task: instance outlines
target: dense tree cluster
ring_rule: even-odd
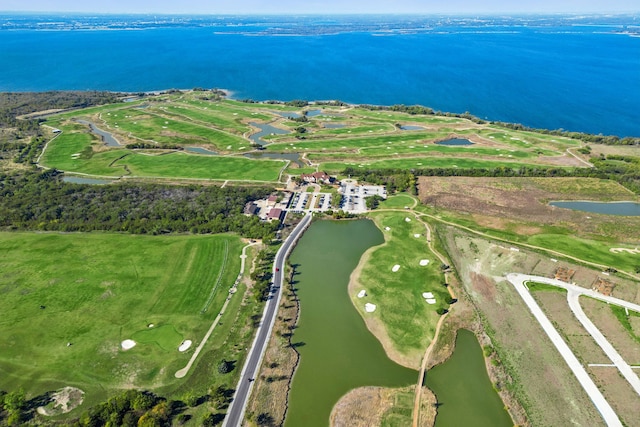
[[[164,143],[154,144],[156,143],[138,141],[130,144],[127,144],[125,148],[128,149],[165,149],[184,150],[184,147],[178,144],[168,143]]]
[[[194,185],[182,186],[163,184],[124,183],[103,186],[65,183],[61,180],[59,172],[53,170],[44,172],[30,172],[0,173],[0,227],[11,229],[70,231],[92,231],[97,230],[126,232],[140,234],[154,234],[178,232],[205,233],[235,232],[250,238],[271,238],[279,223],[262,223],[257,216],[243,216],[243,209],[246,203],[267,196],[272,190],[268,188],[198,186]]]
[[[5,134],[6,140],[16,140],[35,135],[40,135],[39,119],[20,119],[16,117],[34,112],[55,109],[83,108],[91,106],[118,102],[123,95],[111,92],[97,91],[50,91],[48,92],[26,92],[12,93],[8,92],[0,93],[0,127],[13,128],[14,132]]]

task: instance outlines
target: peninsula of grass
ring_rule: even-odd
[[[174,377],[176,371],[184,367],[228,296],[228,290],[237,277],[240,266],[241,239],[232,235],[194,236],[138,236],[114,234],[64,234],[0,233],[0,294],[0,349],[0,390],[24,389],[29,397],[70,385],[84,389],[89,405],[102,400],[116,390],[134,387],[163,390],[167,393],[180,388],[188,378],[179,380]],[[213,348],[220,347],[225,338],[215,334],[210,339],[200,360]],[[186,352],[177,351],[180,344],[187,339],[194,341],[192,347]],[[137,346],[125,351],[120,344],[127,339],[136,340]],[[202,370],[197,361],[193,371]]]
[[[440,316],[435,312],[439,308],[446,309],[450,305],[445,301],[449,296],[446,288],[442,286],[443,277],[438,260],[429,250],[425,234],[425,227],[410,212],[375,212],[370,215],[384,234],[385,240],[384,244],[372,250],[357,279],[357,285],[353,283],[350,289],[352,301],[367,323],[370,329],[379,339],[393,360],[415,369],[419,364],[424,350],[434,336],[436,324]],[[437,303],[430,305],[422,294],[430,291]],[[377,308],[372,314],[365,311],[365,303],[375,304]],[[367,297],[358,298],[357,294],[364,289]],[[428,265],[420,265],[422,260],[428,260]]]

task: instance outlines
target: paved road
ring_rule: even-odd
[[[640,378],[633,372],[631,367],[615,349],[609,342],[595,325],[591,321],[582,309],[579,303],[579,293],[571,290],[567,292],[567,298],[569,306],[576,317],[593,338],[616,367],[620,373],[629,383],[638,395],[640,395]]]
[[[282,292],[285,261],[295,242],[302,234],[311,221],[312,214],[307,214],[292,232],[276,254],[273,270],[273,291],[265,306],[262,320],[257,330],[256,337],[250,350],[239,380],[233,400],[223,423],[223,427],[239,427],[242,422],[247,403],[249,397],[273,328]]]
[[[529,292],[524,283],[530,281],[558,285],[557,281],[565,285],[565,283],[554,280],[541,277],[512,273],[507,275],[507,280],[512,284],[532,313],[561,355],[593,402],[599,412],[608,426],[623,426],[617,415],[588,374],[582,365],[562,338]],[[548,283],[552,280],[554,283]]]

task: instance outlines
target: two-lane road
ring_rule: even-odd
[[[248,400],[265,351],[272,331],[282,293],[285,261],[294,244],[302,234],[311,221],[312,215],[308,213],[287,238],[277,253],[274,261],[272,293],[266,303],[262,320],[258,328],[255,339],[250,350],[239,380],[233,400],[223,423],[223,427],[237,427],[241,425]]]

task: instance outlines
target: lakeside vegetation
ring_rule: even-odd
[[[34,257],[33,262],[52,262],[52,255],[81,243],[87,231],[124,246],[131,245],[124,233],[156,235],[160,238],[212,238],[217,236],[161,236],[167,234],[210,234],[232,232],[246,237],[270,240],[279,224],[259,222],[257,218],[242,215],[243,204],[268,195],[271,187],[223,187],[173,184],[178,179],[231,180],[277,183],[283,172],[295,174],[323,169],[371,183],[386,185],[389,192],[402,191],[417,195],[421,177],[484,177],[537,179],[550,178],[544,185],[555,186],[561,177],[582,183],[602,180],[640,194],[640,157],[618,153],[595,156],[586,144],[638,145],[639,139],[529,129],[518,125],[489,122],[466,115],[444,114],[417,106],[355,106],[337,102],[311,104],[305,101],[259,103],[227,100],[214,91],[197,90],[190,92],[172,91],[158,95],[139,94],[139,99],[125,103],[113,93],[54,99],[49,103],[27,102],[26,106],[6,108],[0,142],[0,226],[6,230],[75,231],[78,239],[48,246],[48,260]],[[379,225],[392,228],[390,244],[371,255],[380,263],[363,271],[373,296],[391,308],[398,295],[389,298],[389,291],[401,295],[404,305],[373,314],[385,327],[396,350],[413,360],[418,358],[433,334],[433,327],[448,295],[443,287],[436,306],[428,306],[418,297],[421,283],[441,283],[439,265],[433,259],[426,271],[404,268],[409,254],[424,253],[424,242],[414,237],[419,223],[402,221],[406,214],[372,213]],[[189,391],[196,390],[199,402],[232,393],[238,370],[227,376],[217,368],[232,355],[241,367],[244,344],[251,340],[256,313],[269,288],[269,269],[254,270],[251,279],[255,284],[249,300],[236,299],[227,311],[236,315],[237,326],[225,321],[214,347],[184,385],[176,386],[147,381],[148,389],[168,398],[153,397],[153,405],[117,413],[118,423],[141,422],[146,415],[161,424],[182,415],[207,426],[221,420],[217,405],[185,405]],[[634,223],[624,218],[617,224],[598,220],[598,230],[588,229],[589,236],[576,233],[566,224],[540,224],[520,218],[495,226],[479,210],[471,215],[436,205],[416,206],[416,211],[509,241],[558,251],[626,272],[638,271],[637,256],[609,252],[624,228],[634,237]],[[304,156],[305,167],[298,169],[279,160],[252,160],[241,155],[257,147],[246,138],[257,129],[250,122],[267,123],[292,133],[264,136],[266,153],[298,153]],[[134,176],[142,178],[140,182],[124,182],[102,186],[63,183],[59,170],[99,176]],[[168,348],[176,340],[175,329],[160,327],[146,343],[147,330],[134,331],[141,344]],[[45,108],[83,108],[44,119],[17,120],[14,116]],[[89,120],[113,134],[123,146],[109,147],[77,119]],[[220,250],[210,251],[206,258],[176,251],[176,259],[205,265],[219,258]],[[382,203],[382,207],[397,209],[412,205],[413,197],[403,194]],[[473,139],[474,145],[467,147],[445,147],[434,143],[451,137]],[[109,247],[127,262],[136,249],[148,257],[159,257],[155,252],[135,245],[124,251]],[[119,263],[113,259],[94,260],[94,253],[80,257],[90,265],[104,263],[105,271]],[[183,151],[188,145],[219,151],[219,156],[188,154]],[[60,280],[73,289],[84,287],[84,282],[75,282],[71,273],[59,270]],[[578,190],[564,188],[562,192],[596,197],[604,186]],[[91,410],[80,422],[103,419],[105,403]],[[88,398],[84,407],[98,403],[98,396],[112,396],[113,388]],[[259,267],[269,266],[274,254],[264,253],[256,260]],[[607,195],[635,197],[618,188],[606,187]],[[55,168],[45,172],[30,171],[41,155],[40,165]],[[18,382],[0,383],[0,389],[15,390]],[[5,286],[21,286],[29,299],[33,289],[13,282]],[[402,266],[397,274],[390,271],[391,260]],[[159,372],[146,372],[145,380],[155,378]],[[416,126],[423,129],[403,130],[401,125]],[[117,300],[126,299],[126,293],[117,291]],[[6,236],[32,236],[28,233],[10,233]],[[97,236],[87,246],[101,245]],[[4,420],[12,416],[5,404]],[[574,150],[581,161],[565,152]],[[47,383],[47,392],[59,386]],[[276,112],[300,114],[283,117]],[[76,318],[91,311],[83,308]],[[318,108],[320,115],[306,114]],[[27,375],[34,379],[44,371]],[[237,236],[222,235],[236,242]],[[214,408],[217,415],[207,415]]]

